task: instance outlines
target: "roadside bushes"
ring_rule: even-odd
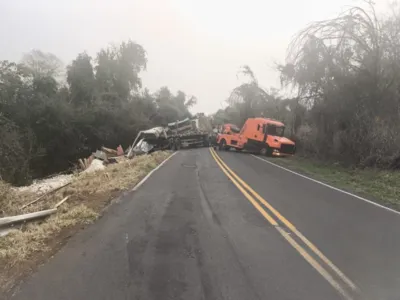
[[[114,148],[121,144],[125,148],[131,143],[138,131],[177,120],[190,116],[189,108],[196,103],[196,98],[179,91],[174,95],[166,86],[153,94],[142,88],[140,73],[146,68],[147,54],[142,46],[130,41],[101,49],[94,60],[86,53],[79,54],[64,71],[61,61],[53,54],[35,50],[24,56],[20,64],[7,61],[0,61],[0,179],[18,185],[28,184],[32,179],[69,170],[79,158],[87,156],[102,145]]]

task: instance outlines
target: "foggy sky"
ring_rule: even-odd
[[[6,59],[18,62],[24,53],[34,49],[55,53],[67,66],[80,52],[87,51],[93,58],[100,48],[105,47],[111,42],[116,43],[130,39],[140,44],[146,49],[148,56],[148,67],[146,72],[142,74],[143,85],[153,91],[162,86],[168,86],[174,93],[179,89],[198,98],[199,102],[194,111],[212,113],[220,108],[232,89],[242,81],[236,77],[240,66],[247,64],[252,68],[263,87],[280,87],[278,74],[274,69],[274,62],[283,62],[287,46],[292,36],[310,22],[334,16],[350,4],[358,4],[353,0],[242,0],[71,0],[67,1],[53,0],[0,0],[0,60]],[[380,6],[386,1],[378,0]]]

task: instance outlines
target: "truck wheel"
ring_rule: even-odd
[[[262,148],[260,151],[260,155],[265,156],[267,156],[267,151],[268,151],[266,147]]]
[[[177,139],[175,142],[175,148],[176,150],[180,150],[181,148],[181,143],[180,139]]]
[[[273,152],[273,149],[269,147],[267,149],[267,154],[265,155],[269,156],[272,156]]]
[[[169,143],[169,149],[173,151],[175,151],[175,141],[174,140],[170,140]]]
[[[208,139],[204,139],[203,143],[203,147],[209,147],[210,145],[210,143]]]
[[[221,150],[225,150],[226,151],[227,149],[226,142],[223,138],[219,144],[219,148],[220,152]]]
[[[272,148],[270,148],[267,144],[267,146],[263,148],[260,150],[260,154],[264,156],[271,156],[272,154],[272,150],[273,152]]]
[[[171,142],[171,146],[170,147],[172,151],[176,151],[180,149],[181,147],[181,143],[179,139],[177,139]]]

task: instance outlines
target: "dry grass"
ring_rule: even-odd
[[[161,162],[170,155],[170,152],[164,151],[161,151],[150,154],[137,157],[130,160],[123,160],[116,164],[110,165],[105,169],[86,174],[76,174],[71,184],[57,192],[46,197],[34,204],[20,210],[23,205],[38,198],[38,195],[27,192],[18,193],[9,185],[0,180],[0,217],[9,216],[37,211],[51,208],[64,197],[68,195],[71,196],[67,203],[72,203],[83,195],[92,195],[92,194],[124,190],[128,189],[134,185]]]
[[[23,193],[18,193],[10,186],[0,181],[0,217],[16,215],[36,211],[53,208],[56,203],[66,196],[70,196],[69,200],[58,208],[57,213],[44,220],[23,225],[18,229],[12,230],[6,237],[0,237],[0,268],[5,271],[6,276],[0,276],[0,292],[8,290],[17,278],[21,278],[21,272],[28,268],[32,268],[32,263],[36,257],[53,254],[57,249],[53,249],[57,243],[57,239],[62,240],[62,232],[72,230],[72,234],[80,228],[76,226],[93,222],[102,210],[110,201],[113,196],[136,185],[145,175],[170,155],[170,152],[156,152],[149,155],[145,155],[111,165],[104,169],[93,173],[76,175],[70,185],[32,205],[22,210],[21,206],[37,198],[37,194]],[[25,269],[23,265],[27,264]]]
[[[72,190],[72,192],[86,193],[90,194],[107,191],[121,190],[125,190],[135,184],[145,176],[148,172],[154,168],[168,156],[169,156],[169,152],[155,152],[150,155],[139,156],[131,160],[126,160],[119,163],[108,166],[105,170],[98,171],[93,173],[84,174],[68,188],[63,195],[67,195]]]
[[[48,246],[46,242],[49,236],[59,232],[64,228],[79,224],[87,224],[92,222],[97,218],[98,214],[94,211],[83,204],[81,204],[68,210],[64,209],[64,212],[59,213],[52,216],[42,223],[34,223],[28,224],[21,230],[14,229],[6,236],[0,239],[0,260],[5,260],[9,266],[11,266],[28,258],[33,252],[42,251],[49,251]]]

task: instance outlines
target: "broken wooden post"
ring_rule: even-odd
[[[21,215],[20,215],[8,217],[0,218],[0,227],[12,225],[12,224],[20,222],[27,221],[48,216],[56,212],[58,210],[55,208],[51,209],[30,213]]]

